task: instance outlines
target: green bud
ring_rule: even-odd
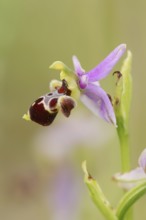
[[[122,126],[126,128],[124,129],[127,129],[129,118],[129,114],[131,102],[132,83],[131,70],[132,57],[132,53],[129,51],[128,51],[126,59],[125,59],[120,72],[114,72],[118,74],[117,75],[118,79],[116,84],[115,101],[114,105],[116,117],[117,119],[117,123],[118,127],[122,122]]]

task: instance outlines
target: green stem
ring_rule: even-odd
[[[128,131],[123,125],[123,124],[120,119],[116,121],[118,122],[117,123],[118,125],[117,130],[119,138],[120,144],[121,156],[121,160],[122,172],[126,172],[130,170],[130,156],[129,141],[129,136]]]
[[[130,155],[129,142],[129,138],[128,129],[125,127],[123,122],[121,118],[118,118],[117,121],[117,126],[118,124],[117,131],[120,143],[121,157],[121,163],[122,171],[123,173],[129,171],[130,169]],[[133,216],[133,213],[131,209],[130,209],[125,218],[127,220],[132,220]]]

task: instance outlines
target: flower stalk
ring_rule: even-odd
[[[122,122],[120,121],[122,121],[119,117],[117,120],[117,131],[119,139],[120,145],[121,162],[121,170],[122,172],[126,172],[129,171],[130,167],[130,156],[129,141],[129,135],[127,129],[124,128],[126,127],[124,127]]]

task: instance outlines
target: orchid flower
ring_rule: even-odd
[[[100,86],[98,81],[101,80],[107,76],[118,61],[125,51],[126,49],[126,44],[122,44],[117,47],[97,66],[91,70],[87,72],[85,72],[81,66],[79,61],[76,56],[73,56],[73,61],[76,77],[77,75],[78,81],[78,85],[81,91],[81,97],[80,95],[81,100],[87,107],[106,121],[115,125],[116,125],[116,119],[112,104],[109,96]]]
[[[33,103],[29,109],[28,113],[23,116],[24,119],[34,121],[42,125],[47,126],[51,124],[54,120],[60,108],[62,112],[66,117],[69,117],[71,110],[76,106],[76,102],[74,99],[74,97],[80,96],[82,102],[94,113],[102,118],[106,121],[115,125],[116,127],[116,119],[111,100],[110,96],[101,88],[98,81],[106,77],[120,58],[124,53],[126,49],[126,44],[122,44],[117,47],[97,66],[91,70],[87,72],[84,71],[79,61],[76,56],[73,56],[74,71],[70,70],[66,65],[59,61],[54,62],[49,68],[54,69],[61,70],[60,77],[61,81],[55,80],[50,81],[50,88],[51,92],[39,98]]]
[[[122,174],[120,173],[115,174],[113,178],[117,183],[118,181],[119,186],[125,189],[129,189],[142,182],[142,181],[146,181],[146,149],[144,149],[140,156],[138,160],[138,167],[134,169],[129,172],[123,173]]]

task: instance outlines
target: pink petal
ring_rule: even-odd
[[[108,96],[104,90],[97,84],[90,83],[83,91],[83,93],[81,96],[81,100],[91,111],[97,115],[98,115],[106,121],[115,125],[116,127],[116,120],[114,111],[110,100]]]
[[[142,167],[145,172],[146,172],[146,149],[144,149],[139,158],[138,162],[140,167]]]
[[[72,58],[75,71],[75,74],[76,72],[77,76],[80,76],[85,73],[84,69],[82,68],[80,63],[77,57],[75,56],[72,57]]]
[[[135,186],[142,181],[146,181],[146,175],[144,171],[141,167],[137,167],[137,168],[129,172],[122,174],[119,173],[114,176],[113,179],[118,182],[118,183],[120,187],[125,189],[129,189]]]
[[[108,75],[115,65],[119,60],[124,53],[126,49],[126,45],[124,44],[122,44],[120,45],[113,50],[104,60],[93,69],[88,72],[87,73],[89,78],[89,82],[93,82],[98,81],[104,78]]]

